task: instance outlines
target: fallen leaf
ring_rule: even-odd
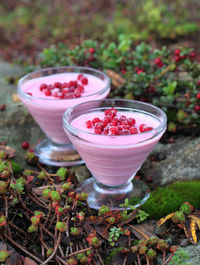
[[[0,145],[0,151],[4,151],[8,154],[9,158],[11,158],[15,156],[16,149],[15,151],[15,149],[5,145]]]
[[[106,70],[107,75],[111,78],[112,82],[113,85],[118,88],[125,85],[126,81],[124,78],[123,78],[117,73],[111,70]]]
[[[38,263],[37,263],[30,258],[29,257],[25,257],[24,260],[24,265],[38,265]]]
[[[21,102],[21,100],[18,95],[17,93],[13,93],[12,96],[13,103],[14,102]]]

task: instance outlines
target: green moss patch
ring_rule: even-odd
[[[170,185],[164,188],[165,187],[158,188],[152,192],[151,191],[150,197],[144,205],[142,205],[141,209],[147,213],[149,214],[149,218],[151,219],[155,219],[157,220],[166,215],[177,210],[178,210],[182,203],[186,202],[186,201],[193,205],[195,209],[196,208],[200,208],[200,181],[192,181],[188,182],[184,181],[186,182],[177,182]]]

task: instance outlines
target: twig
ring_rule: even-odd
[[[43,172],[44,170],[44,172],[47,176],[49,180],[49,181],[52,185],[54,182],[55,181],[51,178],[49,173],[37,162],[36,164],[38,168],[39,167]]]
[[[145,255],[147,263],[147,265],[150,265],[150,262],[148,257],[146,256],[148,255]]]
[[[146,239],[148,240],[150,238],[142,232],[140,230],[129,224],[127,225],[130,227],[141,235]]]
[[[5,208],[5,216],[7,220],[8,218],[8,205],[7,200],[5,195],[3,196]]]
[[[32,258],[36,261],[40,263],[38,264],[42,264],[42,261],[34,255],[28,251],[22,246],[17,243],[7,235],[5,235],[8,240],[9,241],[15,246],[27,255]]]
[[[123,262],[123,265],[126,265],[127,260],[127,256],[126,254]]]
[[[74,256],[74,255],[88,251],[89,251],[93,248],[89,247],[88,248],[79,250],[68,255],[68,257]]]
[[[42,265],[48,264],[49,261],[54,257],[56,253],[61,240],[61,232],[59,232],[58,240],[57,240],[56,244],[52,253],[46,261],[41,264]]]
[[[102,265],[104,265],[104,263],[100,255],[96,252],[96,254],[101,264]]]
[[[141,264],[140,258],[138,252],[137,255],[138,265],[142,265]]]
[[[172,252],[172,253],[169,257],[165,262],[165,263],[162,264],[165,265],[171,260],[171,259],[174,255],[174,252]]]
[[[25,230],[23,230],[11,222],[9,220],[7,223],[15,229],[17,230],[25,236],[28,237],[30,236],[25,232],[23,231]]]
[[[48,206],[42,201],[33,193],[32,194],[28,193],[28,195],[31,199],[31,200],[41,207],[47,209],[48,209]]]
[[[163,249],[163,264],[165,264],[166,258],[166,251],[167,250]]]
[[[46,226],[49,220],[51,212],[52,206],[52,201],[50,201],[49,206],[49,210],[45,221],[43,225]]]

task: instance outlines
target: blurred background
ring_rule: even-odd
[[[37,63],[39,52],[53,44],[57,44],[62,42],[72,48],[86,39],[90,39],[107,42],[116,41],[122,33],[129,38],[136,44],[142,41],[150,42],[152,46],[172,45],[175,43],[184,43],[198,50],[200,38],[200,0],[97,0],[51,0],[47,1],[35,0],[1,0],[0,5],[0,55],[3,59],[11,62],[32,63]]]

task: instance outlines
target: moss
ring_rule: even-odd
[[[11,161],[11,163],[12,169],[14,174],[18,174],[21,173],[22,169],[21,165],[20,165],[14,161]]]
[[[177,210],[178,210],[182,203],[186,201],[193,205],[195,209],[196,208],[200,208],[200,181],[192,181],[188,182],[177,182],[170,185],[164,188],[158,188],[152,192],[151,191],[150,197],[144,205],[142,205],[141,210],[142,210],[149,214],[149,219],[155,219],[157,220],[166,215]]]

